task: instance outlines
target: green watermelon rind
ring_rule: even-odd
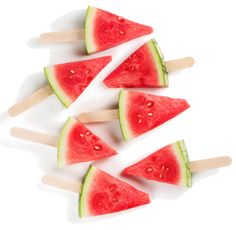
[[[93,180],[93,179],[94,174],[92,173],[96,171],[96,168],[91,165],[90,166],[87,171],[83,179],[80,190],[79,202],[78,209],[78,213],[80,218],[88,216],[88,212],[86,203],[86,199],[90,188],[91,183]]]
[[[131,139],[132,139],[133,136],[129,128],[129,123],[127,122],[125,108],[126,108],[125,103],[127,102],[126,98],[126,94],[127,94],[125,90],[120,90],[119,96],[118,111],[118,115],[119,119],[120,127],[122,134],[124,140],[127,141]]]
[[[163,87],[168,87],[169,85],[168,77],[168,73],[165,66],[164,57],[162,52],[156,40],[155,39],[151,39],[148,43],[149,46],[151,50],[156,63],[157,63],[157,71],[158,69],[160,79],[157,80],[161,80],[162,86]]]
[[[181,165],[181,171],[183,175],[182,181],[183,179],[183,185],[187,187],[191,187],[192,185],[192,177],[189,164],[189,158],[187,149],[184,140],[180,140],[175,143],[175,147],[176,152],[175,153],[178,158]]]
[[[60,168],[67,164],[66,158],[66,151],[67,153],[66,145],[67,141],[66,138],[68,134],[68,133],[71,129],[75,123],[74,119],[71,117],[69,117],[65,123],[61,131],[58,142],[57,155],[57,164],[58,168]]]
[[[46,78],[48,81],[49,85],[57,97],[66,108],[70,106],[72,102],[71,101],[71,100],[64,92],[59,85],[56,80],[55,75],[54,67],[53,66],[49,67],[51,66],[47,67],[44,67],[44,71]]]
[[[94,24],[93,21],[96,15],[96,8],[92,7],[93,6],[88,6],[86,13],[84,27],[84,33],[85,43],[87,54],[91,54],[95,52],[97,50],[95,42],[93,40],[93,32],[92,34]]]

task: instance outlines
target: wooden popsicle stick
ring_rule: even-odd
[[[232,160],[230,157],[226,156],[221,156],[223,157],[219,157],[201,160],[190,162],[190,171],[192,172],[196,172],[203,171],[211,169],[223,167],[227,166],[231,164]],[[64,179],[50,175],[45,174],[42,178],[42,182],[45,184],[55,187],[65,190],[70,191],[77,193],[79,193],[80,189],[80,183]]]
[[[12,127],[10,131],[10,134],[14,137],[26,140],[33,142],[35,142],[48,145],[55,147],[57,147],[58,138],[55,136],[53,136],[37,132],[21,128],[16,127]]]
[[[195,62],[193,58],[191,57],[184,57],[186,58],[174,59],[176,60],[166,61],[165,64],[166,68],[168,73],[180,70],[186,68],[193,66],[194,62]]]
[[[206,170],[218,168],[227,166],[231,164],[232,163],[232,159],[228,156],[223,156],[214,158],[206,159],[195,161],[190,162],[190,171],[193,172],[205,171]]]
[[[50,87],[51,86],[47,85],[43,87],[36,91],[32,94],[29,96],[25,98],[21,101],[17,103],[10,108],[9,107],[8,114],[11,116],[15,116],[25,111],[31,107],[44,99],[52,94],[53,94],[53,92]]]
[[[82,29],[77,29],[73,30],[69,30],[67,31],[55,32],[45,33],[41,34],[39,40],[43,43],[58,43],[69,42],[73,42],[81,40],[85,39],[84,38],[84,30]]]
[[[73,181],[71,181],[61,178],[51,175],[47,175],[47,174],[42,177],[42,181],[44,184],[59,188],[65,190],[77,193],[81,192],[80,191],[80,183]]]
[[[82,122],[85,123],[101,122],[110,121],[118,119],[118,110],[116,109],[114,110],[104,110],[96,112],[85,112],[78,115],[77,119]]]

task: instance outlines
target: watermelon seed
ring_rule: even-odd
[[[133,67],[130,67],[130,70],[131,72],[135,70],[135,67],[131,66]]]
[[[102,147],[99,145],[95,145],[94,148],[94,150],[98,151],[102,150]]]
[[[70,73],[74,74],[76,72],[74,70],[70,70]]]
[[[160,179],[163,179],[163,175],[161,173],[159,176]]]
[[[108,187],[110,191],[110,192],[114,192],[116,190],[117,186],[114,184],[110,184],[112,185],[108,185],[110,186]]]
[[[153,115],[153,113],[150,112],[146,114],[149,116],[150,117],[154,116]]]
[[[80,137],[84,137],[84,134],[80,133],[79,135]]]
[[[139,119],[137,123],[140,124],[142,121],[142,119]]]
[[[91,135],[91,132],[90,131],[86,131],[85,134],[87,136]]]
[[[167,166],[166,171],[169,171],[169,167],[168,168]]]
[[[151,167],[149,167],[145,169],[145,172],[148,173],[152,173],[153,172],[153,168]]]
[[[116,198],[112,198],[112,202],[118,202],[118,199]]]
[[[141,114],[136,115],[140,118],[142,117]]]
[[[119,32],[120,35],[125,35],[125,32],[121,30]]]
[[[153,106],[153,102],[149,101],[149,103],[148,101],[146,105],[148,106],[146,107],[152,107]]]
[[[90,69],[87,69],[85,73],[87,76],[90,72]]]
[[[165,168],[165,166],[163,164],[161,168],[163,171]]]
[[[121,16],[118,16],[117,19],[118,21],[123,22],[126,20]]]

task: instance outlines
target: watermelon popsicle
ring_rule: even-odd
[[[128,176],[144,178],[150,180],[172,184],[177,185],[181,185],[187,187],[192,187],[192,173],[209,169],[227,166],[231,164],[231,158],[227,156],[198,161],[189,162],[189,159],[187,149],[184,140],[181,140],[174,143],[168,145],[158,150],[132,165],[125,168],[122,172],[122,174]]]
[[[104,57],[93,58],[95,59],[82,60],[77,62],[73,62],[55,65],[44,68],[44,72],[49,84],[43,87],[14,105],[7,111],[10,116],[15,116],[25,111],[36,104],[54,93],[60,101],[65,107],[69,107],[82,93],[86,88],[98,74],[111,60],[111,56],[102,56]]]
[[[57,32],[45,33],[40,36],[40,42],[44,43],[75,42],[81,40],[85,40],[86,49],[88,54],[102,51],[121,44],[138,37],[152,33],[153,29],[149,26],[143,25],[129,20],[122,17],[95,7],[88,6],[85,18],[85,29],[79,29],[68,31]]]
[[[65,180],[61,178],[50,175],[46,175],[42,178],[42,182],[45,184],[80,194],[78,209],[79,216],[81,217],[95,216],[118,212],[132,208],[150,203],[150,199],[148,194],[137,189],[132,186],[101,170],[92,165],[88,169],[81,184],[77,182]]]
[[[184,111],[190,107],[187,101],[183,99],[173,98],[162,96],[158,96],[145,93],[127,90],[121,90],[119,96],[118,105],[118,110],[107,110],[95,112],[88,112],[82,113],[77,117],[80,121],[85,123],[94,122],[99,122],[110,121],[114,120],[119,119],[121,131],[123,135],[124,140],[126,141],[130,140],[155,128],[173,118]]]
[[[109,157],[117,154],[117,152],[100,138],[80,122],[75,119],[70,117],[66,122],[64,126],[61,131],[59,138],[52,136],[16,127],[11,129],[11,135],[15,137],[31,141],[49,145],[57,148],[57,166],[60,167],[76,163],[83,162],[93,161]]]
[[[155,39],[151,39],[135,51],[104,79],[104,83],[107,87],[112,88],[161,88],[169,86],[168,73],[192,66],[194,63],[194,59],[190,57],[179,59],[173,61],[165,62],[162,52]]]
[[[76,181],[72,181],[51,175],[47,175],[43,176],[42,181],[44,184],[48,185],[76,193],[80,193],[79,206],[78,210],[80,217],[92,216],[101,215],[124,210],[149,203],[150,202],[148,194],[140,191],[129,185],[98,169],[93,166],[91,166],[84,178],[82,186]],[[231,158],[227,156],[218,157],[190,162],[188,162],[189,171],[192,172],[202,171],[227,166],[231,164]],[[168,167],[170,167],[170,163],[169,161]],[[172,167],[173,172],[173,164]]]

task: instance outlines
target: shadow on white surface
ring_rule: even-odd
[[[220,170],[221,169],[213,169],[209,170],[200,172],[193,173],[192,176],[193,174],[192,179],[193,187],[195,186],[193,185],[199,182],[204,179],[208,179],[208,177],[216,176],[216,174],[218,174]]]
[[[27,43],[29,47],[36,49],[44,48],[48,49],[50,53],[49,64],[62,62],[62,59],[66,61],[63,56],[67,57],[67,62],[68,60],[68,53],[70,57],[72,53],[77,59],[79,54],[80,55],[84,55],[86,54],[85,49],[85,45],[83,40],[79,40],[78,42],[72,42],[53,44],[44,44],[40,43],[39,38],[40,37],[35,37],[30,39],[29,39],[28,43]],[[84,19],[86,11],[87,10],[76,10],[64,15],[64,16],[60,17],[51,23],[51,28],[53,32],[56,31],[64,31],[74,29],[83,29],[84,27]],[[49,31],[43,31],[46,32],[51,32]]]
[[[19,89],[17,97],[17,101],[19,101],[23,99],[27,96],[31,95],[33,93],[37,90],[46,85],[47,83],[46,78],[45,78],[43,73],[43,69],[42,68],[42,72],[39,72],[33,73],[26,77]]]
[[[10,138],[5,138],[0,140],[1,145],[7,146],[9,148],[24,150],[26,153],[36,157],[38,164],[39,168],[43,171],[46,171],[51,170],[56,168],[56,148],[51,147],[47,146],[22,140],[18,140],[13,137],[8,137]],[[19,154],[23,154],[22,152]]]
[[[4,123],[9,117],[7,112],[4,112],[0,114],[0,123]]]

